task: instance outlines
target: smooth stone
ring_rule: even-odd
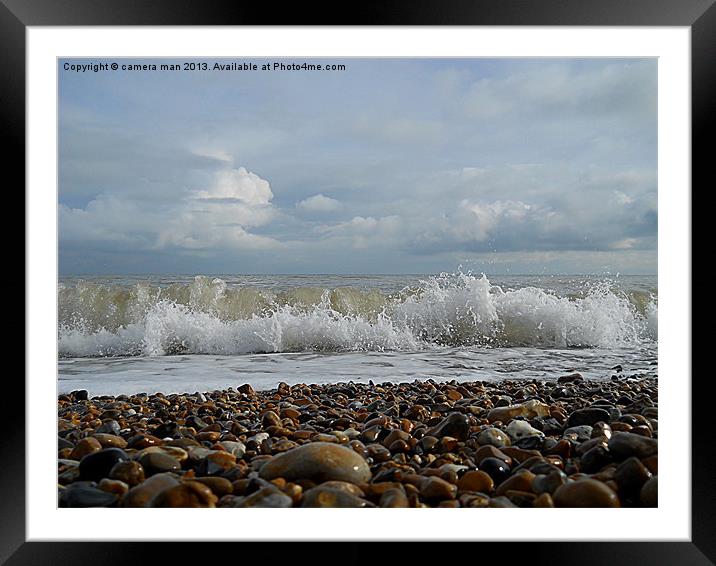
[[[405,493],[402,489],[394,488],[390,488],[383,492],[379,501],[379,507],[384,508],[405,508],[409,507],[409,500]]]
[[[520,469],[502,482],[500,484],[496,491],[496,495],[506,495],[507,490],[508,491],[514,490],[522,492],[531,492],[532,488],[532,483],[535,478],[535,474],[525,469]]]
[[[543,448],[545,440],[545,435],[533,435],[519,438],[512,443],[514,447],[523,449],[528,450],[540,450]]]
[[[108,477],[112,479],[121,481],[132,487],[141,483],[145,480],[145,475],[144,470],[140,463],[136,461],[120,461],[113,466],[110,471]]]
[[[153,430],[153,434],[159,438],[174,438],[180,436],[179,427],[177,423],[172,421],[163,423]]]
[[[233,493],[233,487],[232,482],[225,478],[212,476],[214,477],[199,477],[191,480],[203,484],[210,488],[213,493],[219,497]]]
[[[64,489],[60,490],[58,503],[60,507],[78,508],[97,507],[106,507],[114,505],[118,499],[117,495],[100,489],[88,482],[78,482],[70,485]]]
[[[109,420],[103,424],[95,430],[95,434],[100,433],[115,435],[119,435],[121,428],[119,424],[116,420]]]
[[[508,465],[512,465],[512,459],[499,449],[493,446],[488,444],[480,447],[475,453],[474,460],[477,463],[478,467],[483,459],[490,457],[496,458],[503,461]]]
[[[281,420],[279,416],[273,411],[269,410],[263,414],[261,418],[262,426],[266,427],[275,426],[281,426]]]
[[[95,481],[97,482],[103,478],[108,477],[111,470],[115,464],[122,461],[129,460],[128,455],[122,450],[118,448],[108,448],[86,455],[80,462],[79,467],[81,480]]]
[[[176,459],[166,454],[159,452],[145,453],[139,460],[140,463],[148,476],[151,476],[158,473],[169,472],[177,472],[181,470],[181,465]]]
[[[274,457],[260,468],[259,475],[265,479],[272,479],[282,477],[288,480],[299,479],[308,479],[320,482],[332,480],[346,481],[352,483],[368,482],[372,475],[369,467],[365,459],[351,449],[341,445],[317,442],[299,446]]]
[[[212,476],[221,474],[233,468],[236,464],[236,458],[232,453],[216,450],[218,451],[211,451],[200,463],[197,470],[199,474],[207,476]]]
[[[568,375],[561,376],[557,379],[557,383],[562,384],[579,382],[584,380],[583,376],[580,373],[576,372]]]
[[[89,399],[89,395],[87,390],[75,390],[77,391],[73,391],[70,393],[74,398],[75,400],[80,401],[87,400]]]
[[[652,474],[637,457],[630,457],[622,462],[615,470],[613,478],[619,487],[619,493],[623,495],[628,496],[638,493],[646,482],[651,478]]]
[[[454,499],[457,492],[457,486],[442,479],[442,478],[435,476],[430,476],[423,479],[419,484],[420,494],[426,499],[431,500]]]
[[[505,430],[513,442],[520,439],[535,436],[542,437],[545,435],[540,431],[531,426],[528,422],[520,420],[513,420],[506,428]]]
[[[98,452],[103,449],[101,443],[96,439],[92,437],[88,437],[80,440],[70,453],[69,458],[75,460],[80,460],[89,454]]]
[[[461,441],[467,440],[470,432],[469,418],[462,413],[452,412],[435,427],[426,432],[426,435],[433,436],[437,438],[441,438],[447,436],[455,438]]]
[[[593,431],[593,427],[590,425],[577,425],[579,426],[570,427],[564,430],[563,437],[569,439],[573,439],[579,442],[585,442],[591,439]]]
[[[365,497],[364,491],[358,486],[352,483],[341,481],[332,480],[321,483],[319,487],[339,490],[348,493],[357,497]]]
[[[490,499],[489,496],[483,493],[465,493],[460,496],[458,500],[461,507],[470,508],[483,508],[488,507]]]
[[[209,487],[201,483],[193,481],[185,481],[179,485],[165,489],[153,498],[151,502],[151,507],[192,508],[215,508],[218,498]]]
[[[489,422],[501,421],[505,423],[516,417],[532,418],[549,416],[550,412],[548,406],[541,402],[536,400],[529,400],[522,404],[503,407],[496,407],[488,412],[487,417]]]
[[[536,508],[552,508],[555,506],[551,495],[547,492],[543,492],[534,499],[532,505]]]
[[[542,458],[541,453],[536,450],[529,450],[520,448],[513,446],[503,447],[502,451],[513,460],[513,462],[523,463],[532,458],[537,457]]]
[[[518,508],[508,497],[504,496],[500,496],[489,499],[488,507],[493,508]]]
[[[169,446],[166,445],[162,446],[154,446],[146,448],[135,454],[134,458],[139,459],[146,454],[155,453],[160,453],[172,457],[180,463],[188,459],[188,452],[181,448],[174,446]]]
[[[612,461],[608,448],[601,444],[598,444],[582,455],[580,463],[580,469],[582,472],[591,474],[599,471]]]
[[[490,457],[484,459],[480,464],[480,469],[491,477],[497,486],[510,476],[511,471],[510,467],[503,461],[496,458]]]
[[[246,451],[246,447],[243,442],[237,441],[222,441],[217,444],[222,447],[228,452],[234,455],[238,459],[242,458]]]
[[[481,431],[478,436],[477,439],[478,444],[483,445],[490,445],[497,448],[501,448],[512,445],[508,435],[502,431],[494,427],[490,427]]]
[[[457,482],[457,486],[460,491],[474,491],[489,494],[494,490],[494,482],[491,476],[484,471],[480,470],[472,470],[465,473]]]
[[[250,495],[235,502],[234,507],[249,508],[247,507],[262,508],[285,508],[292,507],[293,501],[291,497],[283,493],[274,487],[265,487]]]
[[[72,449],[74,448],[74,444],[66,439],[64,438],[58,437],[58,452],[59,450],[68,449]]]
[[[655,439],[627,432],[615,432],[609,441],[608,446],[611,453],[616,461],[621,461],[633,456],[640,459],[649,457],[658,453],[658,441]]]
[[[98,485],[99,488],[109,493],[112,493],[120,497],[127,493],[129,489],[129,485],[123,481],[110,479],[108,478],[103,478]]]
[[[121,437],[116,435],[104,433],[95,433],[92,437],[98,440],[102,448],[118,448],[122,449],[127,446],[127,442]]]
[[[539,495],[544,493],[553,494],[556,490],[567,482],[567,476],[561,470],[555,469],[544,475],[541,474],[534,477],[531,488],[533,492]]]
[[[658,476],[654,475],[642,486],[640,493],[640,501],[643,506],[648,507],[658,507]]]
[[[617,494],[604,483],[600,481],[592,479],[581,479],[563,485],[557,489],[553,496],[555,507],[583,507],[587,508],[598,507],[621,507]]]
[[[253,396],[255,394],[255,390],[253,388],[250,384],[244,384],[236,388],[238,392],[249,396]]]
[[[166,473],[161,473],[151,477],[142,483],[130,489],[122,501],[122,506],[127,507],[150,507],[152,498],[166,489],[179,485],[180,482],[174,474]]]
[[[324,484],[310,489],[304,493],[301,507],[322,508],[351,508],[374,507],[373,504],[357,496],[342,489],[334,488]]]
[[[569,416],[567,424],[570,427],[586,425],[591,426],[601,421],[608,423],[610,420],[610,415],[608,411],[604,409],[592,407],[579,409],[571,413]]]

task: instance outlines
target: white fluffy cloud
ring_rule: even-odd
[[[244,168],[217,171],[209,188],[185,192],[176,203],[159,209],[143,207],[141,203],[130,198],[122,199],[120,195],[109,196],[101,194],[82,208],[60,207],[60,228],[63,240],[71,242],[75,241],[113,243],[120,247],[130,244],[139,248],[157,250],[172,248],[191,250],[214,249],[262,249],[280,247],[279,242],[272,238],[250,233],[248,229],[268,224],[277,214],[271,203],[273,195],[269,182]]]
[[[318,194],[307,198],[297,203],[296,207],[302,210],[313,212],[330,212],[338,210],[341,208],[341,203],[337,200],[326,196],[322,194]]]

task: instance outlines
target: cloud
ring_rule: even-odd
[[[221,171],[217,174],[214,186],[208,190],[201,190],[196,193],[196,198],[209,200],[220,199],[227,201],[234,200],[245,203],[250,206],[259,206],[268,205],[273,197],[269,182],[248,171],[243,167]]]
[[[221,272],[232,266],[245,272],[332,271],[370,270],[424,272],[454,269],[459,262],[489,259],[501,267],[511,262],[533,271],[540,257],[562,271],[585,263],[580,259],[592,253],[594,265],[630,265],[624,258],[642,258],[634,266],[656,265],[657,224],[656,59],[491,60],[470,58],[429,60],[349,59],[341,74],[176,74],[116,76],[61,75],[59,153],[60,270],[72,273],[77,258],[103,272],[124,270],[127,256],[142,254],[148,270],[161,261],[170,271],[180,258],[207,258],[200,269]],[[195,270],[187,259],[184,270]]]
[[[337,200],[326,196],[322,194],[318,194],[307,198],[297,203],[296,207],[302,210],[313,212],[330,212],[338,210],[341,208],[341,203]]]
[[[130,244],[144,250],[163,250],[168,248],[190,250],[215,249],[267,249],[281,247],[275,238],[250,233],[247,229],[265,225],[277,215],[271,204],[273,195],[269,182],[242,167],[219,171],[214,177],[213,184],[206,189],[184,192],[175,204],[162,207],[146,207],[129,196],[122,198],[118,196],[101,194],[82,208],[60,207],[60,227],[61,241],[75,243],[111,244],[120,249]]]

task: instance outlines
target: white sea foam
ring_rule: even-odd
[[[61,357],[156,356],[181,353],[228,355],[267,352],[338,351],[411,351],[443,345],[524,346],[551,348],[578,347],[615,347],[657,339],[658,300],[652,295],[625,293],[602,281],[570,296],[558,296],[554,291],[536,286],[508,290],[492,284],[487,278],[460,273],[427,278],[398,293],[385,293],[374,289],[298,287],[277,292],[245,286],[229,287],[224,280],[199,277],[189,284],[177,283],[164,288],[143,283],[132,286],[106,285],[84,282],[59,288],[59,352]]]

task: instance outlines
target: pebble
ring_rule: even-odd
[[[658,440],[642,436],[628,432],[615,432],[608,442],[608,446],[611,453],[616,461],[620,461],[630,457],[634,456],[640,459],[649,457],[657,453],[658,449]]]
[[[102,450],[102,445],[96,438],[88,437],[80,440],[71,452],[69,456],[70,459],[81,460],[85,456]]]
[[[200,483],[209,487],[214,494],[219,497],[233,493],[233,485],[228,479],[220,477],[199,477],[191,480]]]
[[[143,467],[139,462],[133,461],[119,461],[111,469],[108,475],[109,478],[121,481],[132,487],[145,481],[145,475]]]
[[[617,494],[604,483],[600,481],[588,478],[567,483],[558,488],[554,494],[553,499],[556,507],[620,507],[620,503]]]
[[[109,493],[112,493],[120,497],[127,493],[129,490],[129,485],[123,481],[110,479],[108,478],[104,478],[98,483],[98,488]]]
[[[648,507],[658,507],[658,476],[654,475],[644,484],[640,492],[640,501],[643,506]]]
[[[125,507],[146,507],[150,506],[151,500],[160,493],[166,489],[179,485],[179,481],[174,474],[166,473],[161,473],[153,476],[137,486],[131,488],[123,499],[122,504]]]
[[[460,413],[451,413],[435,427],[427,432],[426,434],[437,438],[441,438],[446,436],[455,438],[462,441],[466,440],[469,434],[470,430],[469,420],[467,416]]]
[[[318,481],[339,480],[354,483],[367,482],[371,477],[371,471],[366,461],[354,451],[343,446],[326,443],[317,442],[303,445],[273,457],[270,461],[262,466],[259,473],[262,478],[269,479],[280,477],[290,480],[303,478]]]
[[[89,507],[107,507],[112,506],[118,501],[118,497],[115,493],[110,493],[99,488],[90,482],[76,482],[60,490],[58,503],[60,507],[84,508]]]
[[[499,459],[490,457],[491,458],[485,458],[480,464],[480,470],[488,474],[493,480],[495,485],[499,485],[510,476],[511,470],[509,466],[503,461]]]
[[[589,407],[585,409],[579,409],[571,413],[567,422],[567,426],[584,426],[582,425],[592,426],[601,421],[608,423],[610,420],[609,415],[609,411],[595,407]]]
[[[630,457],[625,460],[616,468],[613,478],[619,487],[619,493],[625,496],[629,496],[638,494],[645,483],[651,478],[652,474],[642,463],[637,457]]]
[[[390,488],[382,493],[379,502],[379,507],[384,508],[405,508],[409,507],[409,502],[404,490],[396,488]]]
[[[166,454],[159,452],[149,452],[151,453],[146,453],[138,460],[148,477],[158,473],[169,472],[177,472],[181,470],[181,465],[176,459]]]
[[[455,498],[457,491],[457,486],[446,481],[441,478],[435,476],[424,478],[419,487],[421,496],[429,500],[436,499],[440,500],[445,499],[451,499]]]
[[[153,498],[151,502],[151,507],[171,507],[204,508],[211,508],[216,507],[217,497],[208,486],[196,481],[187,481],[177,485],[166,489],[162,491]]]
[[[481,445],[490,445],[497,448],[501,448],[512,445],[509,436],[499,429],[494,427],[489,427],[480,432],[477,438],[477,442]]]
[[[301,507],[328,508],[348,508],[375,507],[375,505],[345,490],[323,485],[309,489],[304,493]]]
[[[506,428],[505,430],[513,442],[523,438],[536,436],[538,437],[542,437],[545,435],[540,431],[531,426],[528,422],[520,420],[513,420]]]
[[[116,463],[129,459],[128,455],[122,450],[118,448],[107,448],[87,455],[80,461],[79,468],[79,479],[98,482],[103,478],[108,477],[111,470]]]
[[[237,498],[233,506],[236,507],[275,508],[283,508],[292,507],[293,503],[292,498],[273,487],[265,487],[244,498]]]
[[[92,437],[99,442],[102,448],[118,448],[122,449],[127,446],[127,442],[121,437],[113,434],[101,433],[95,433]]]
[[[473,470],[465,473],[457,482],[457,486],[460,491],[471,491],[482,492],[488,494],[494,491],[494,481],[490,475],[484,471],[480,470]]]
[[[276,390],[256,392],[250,387],[192,394],[138,394],[77,399],[72,395],[58,395],[58,497],[66,504],[99,505],[126,506],[300,507],[304,505],[382,507],[546,507],[577,503],[636,507],[657,504],[658,416],[656,379],[631,377],[608,381],[577,380],[556,384],[553,379],[437,383],[431,380],[382,384],[282,385]]]

